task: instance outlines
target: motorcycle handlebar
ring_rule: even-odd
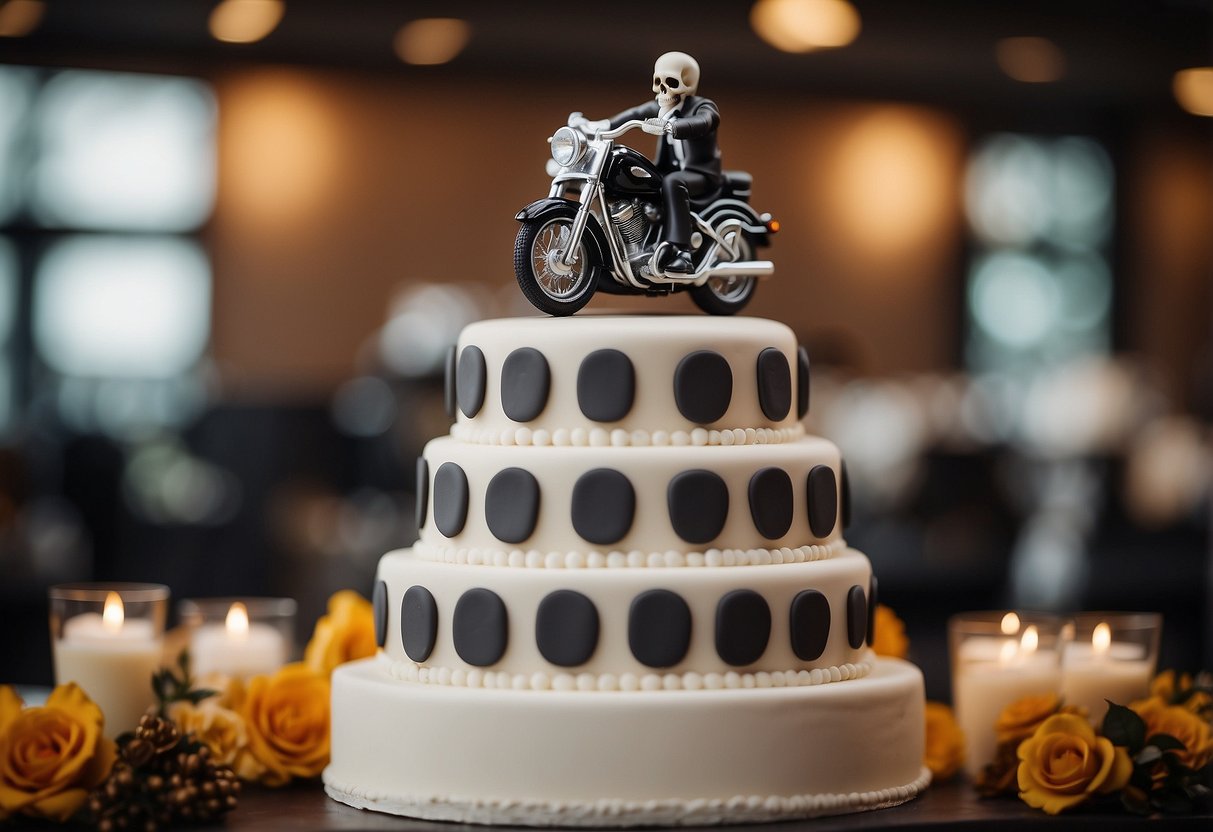
[[[646,129],[648,123],[644,120],[634,119],[625,122],[617,127],[613,129],[599,131],[594,134],[597,138],[604,139],[613,139],[624,134],[634,129],[640,129],[653,135],[659,135]]]

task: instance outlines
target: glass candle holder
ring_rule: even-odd
[[[1058,693],[1061,685],[1061,654],[1066,632],[1059,617],[1041,614],[1008,612],[975,612],[956,615],[950,619],[948,627],[953,702],[958,723],[964,734],[966,750],[965,770],[972,779],[994,758],[997,747],[995,724],[1000,714],[1008,705],[1026,696]]]
[[[1123,705],[1148,695],[1150,682],[1155,672],[1162,627],[1162,615],[1157,613],[1111,612],[1087,612],[1076,615],[1072,622],[1073,637],[1063,650],[1061,695],[1065,704],[1084,707],[1093,724],[1100,725],[1108,709],[1107,700]]]
[[[178,608],[181,622],[189,631],[189,645],[192,672],[198,675],[217,673],[242,678],[275,672],[294,656],[294,630],[297,605],[293,598],[210,598],[182,600]]]
[[[56,685],[75,681],[101,709],[105,718],[104,732],[109,738],[135,728],[140,718],[156,702],[150,678],[160,666],[165,621],[170,590],[165,585],[141,583],[83,583],[58,585],[49,588],[50,623]]]

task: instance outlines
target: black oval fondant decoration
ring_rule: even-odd
[[[456,366],[457,348],[453,344],[447,350],[444,361],[444,404],[447,415],[452,419],[456,418],[457,399],[456,394]]]
[[[840,491],[841,507],[841,520],[844,530],[850,527],[851,519],[851,495],[847,467],[844,459],[841,463]]]
[[[612,469],[601,468],[592,470],[580,476],[573,488],[571,506],[572,523],[578,535],[588,542],[603,545],[617,542],[627,535],[633,522],[635,509],[635,492],[630,482],[624,474]]]
[[[766,348],[759,354],[757,370],[758,394],[760,406],[764,414],[773,421],[782,421],[790,411],[792,394],[790,368],[787,359],[780,350],[773,348]]]
[[[834,472],[828,465],[818,465],[810,470],[807,480],[807,495],[809,522],[812,533],[819,538],[825,538],[832,532],[836,524],[838,504],[838,489]]]
[[[453,638],[456,651],[466,663],[479,667],[494,665],[504,654],[508,641],[508,614],[504,603],[498,595],[486,588],[474,588],[466,591],[456,604],[453,621]]]
[[[455,378],[457,399],[459,408],[467,418],[472,418],[477,414],[483,405],[486,393],[487,368],[483,352],[477,346],[469,345],[463,349],[459,357]]]
[[[689,543],[700,544],[707,543],[715,539],[723,528],[728,514],[729,498],[727,484],[718,474],[706,470],[692,470],[679,473],[670,482],[668,488],[668,508],[672,526],[681,539]]]
[[[543,354],[534,348],[525,347],[516,349],[508,355],[502,367],[501,382],[501,399],[503,411],[507,417],[516,422],[528,422],[539,416],[547,404],[551,382],[549,365]]]
[[[805,590],[795,595],[790,608],[790,631],[793,653],[803,661],[812,661],[818,659],[823,653],[827,643],[831,624],[831,616],[829,602],[821,592],[814,590]]]
[[[372,599],[376,645],[381,648],[385,645],[388,621],[388,601],[387,584],[381,580],[374,585]]]
[[[536,642],[541,655],[550,663],[563,667],[576,667],[589,661],[596,649],[599,633],[599,617],[595,605],[586,595],[570,590],[557,590],[544,597],[538,606],[535,629]]]
[[[415,662],[423,662],[428,659],[436,643],[438,623],[438,612],[435,599],[428,589],[418,585],[413,585],[405,593],[401,602],[401,639],[406,655]]]
[[[424,457],[418,457],[416,467],[416,497],[415,516],[417,529],[420,530],[424,527],[427,517],[429,493],[429,477],[428,464]]]
[[[798,418],[802,419],[810,412],[810,400],[811,382],[809,357],[806,349],[801,345],[797,352],[797,408]]]
[[[732,666],[742,666],[751,664],[759,659],[765,651],[770,636],[771,616],[769,607],[761,595],[751,590],[744,589],[731,591],[721,598],[717,605],[715,637],[717,653],[723,661]]]
[[[748,488],[749,504],[754,524],[759,533],[768,540],[775,540],[784,537],[788,532],[792,522],[794,510],[794,502],[791,478],[783,469],[772,467],[768,467],[760,470],[751,477]]]
[[[588,354],[580,365],[577,378],[577,397],[581,412],[589,419],[601,422],[613,422],[622,419],[630,412],[635,397],[635,372],[631,361],[623,352],[613,349],[601,349]]]
[[[731,369],[726,359],[718,353],[710,350],[700,350],[685,356],[676,367],[674,378],[675,402],[681,414],[690,421],[702,424],[713,423],[722,418],[730,405],[733,382]]]
[[[540,489],[536,479],[530,472],[513,466],[495,474],[487,488],[485,503],[485,514],[488,527],[496,539],[509,543],[521,543],[532,535],[537,521],[540,505]]]
[[[446,462],[439,467],[434,477],[433,492],[433,512],[435,525],[445,537],[453,537],[461,532],[466,522],[469,498],[469,488],[466,473],[454,462]]]
[[[878,582],[876,576],[873,574],[870,579],[868,599],[867,631],[866,642],[869,647],[873,646],[875,635],[875,618],[878,602]]]
[[[867,602],[863,587],[856,585],[849,590],[847,599],[848,637],[848,643],[853,649],[857,649],[864,644],[866,637],[866,628],[868,617]]]
[[[629,611],[628,632],[629,646],[634,657],[644,665],[654,668],[666,668],[677,664],[684,658],[689,648],[691,635],[691,611],[686,602],[676,593],[662,589],[654,589],[642,593],[634,598]]]

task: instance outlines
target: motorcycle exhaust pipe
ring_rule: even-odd
[[[696,285],[715,276],[754,276],[765,277],[774,273],[774,266],[772,261],[738,261],[724,263],[694,275]]]

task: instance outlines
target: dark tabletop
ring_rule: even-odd
[[[953,830],[980,829],[1016,829],[1033,826],[1049,832],[1077,829],[1111,832],[1121,828],[1138,828],[1151,821],[1110,810],[1082,809],[1053,818],[1014,799],[981,801],[964,782],[934,786],[919,798],[901,806],[877,811],[762,826],[764,830],[835,832],[841,830],[898,829],[920,830],[943,827]],[[231,832],[338,830],[396,830],[400,832],[451,832],[456,829],[481,830],[485,827],[413,820],[354,809],[327,798],[317,784],[301,784],[277,790],[248,789],[225,825],[211,828]],[[1170,827],[1213,830],[1213,815],[1207,813],[1194,817],[1160,819]]]

